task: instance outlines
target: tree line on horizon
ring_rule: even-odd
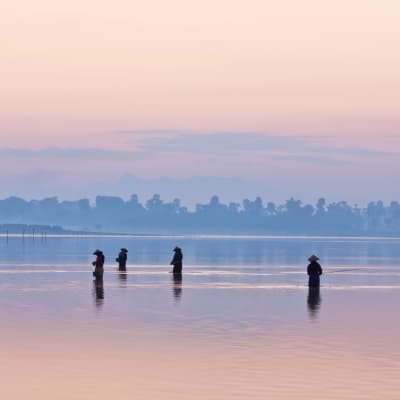
[[[137,233],[198,233],[243,234],[355,234],[378,234],[393,235],[400,234],[400,203],[396,200],[387,205],[380,201],[373,201],[363,208],[342,201],[329,203],[322,197],[314,205],[292,198],[281,204],[266,202],[259,196],[253,200],[244,199],[241,204],[234,202],[223,204],[217,196],[213,196],[207,204],[196,204],[195,209],[191,211],[181,204],[180,198],[169,202],[163,201],[160,195],[155,194],[143,204],[139,200],[137,195],[133,195],[127,201],[115,196],[97,196],[94,205],[87,198],[74,201],[61,201],[56,197],[28,201],[17,197],[0,200],[0,224],[25,224],[58,225],[64,228],[90,232]]]

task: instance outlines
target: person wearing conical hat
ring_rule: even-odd
[[[309,281],[308,283],[309,287],[319,287],[320,285],[320,276],[323,273],[321,265],[318,262],[319,258],[315,255],[311,255],[308,259],[309,263],[310,262],[307,268],[307,273],[309,277]]]
[[[121,248],[118,257],[116,258],[116,262],[118,262],[119,267],[119,271],[126,271],[127,257],[128,250],[125,248]]]
[[[182,264],[183,256],[181,248],[177,247],[175,247],[173,251],[174,251],[174,256],[170,264],[171,265],[173,265],[173,268],[172,273],[175,274],[181,274],[182,272]]]
[[[97,249],[92,255],[96,255],[96,260],[92,262],[92,264],[95,268],[93,272],[93,275],[97,281],[103,280],[104,271],[104,267],[105,257],[102,251]]]

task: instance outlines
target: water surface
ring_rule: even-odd
[[[107,399],[112,396],[116,399],[233,399],[321,399],[398,399],[400,356],[398,310],[400,295],[400,240],[375,238],[165,237],[76,237],[38,238],[2,237],[0,241],[0,314],[2,325],[0,348],[4,361],[0,369],[2,380],[0,392],[7,399]],[[307,258],[312,253],[319,254],[324,271],[320,291],[308,291],[305,273]],[[98,247],[106,254],[106,271],[103,285],[96,285],[91,278],[91,254]],[[173,278],[168,265],[176,244],[184,249],[184,272],[182,280]],[[120,247],[129,248],[128,273],[118,273],[114,260]]]

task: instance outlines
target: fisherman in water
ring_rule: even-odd
[[[173,268],[172,273],[178,275],[182,274],[182,264],[183,256],[181,248],[177,247],[175,247],[173,251],[175,253],[170,265],[173,265]]]
[[[119,267],[119,271],[126,271],[127,257],[128,250],[125,248],[121,248],[118,257],[116,258],[116,262],[118,262]]]
[[[95,268],[93,272],[93,276],[95,277],[96,281],[102,281],[103,279],[104,271],[104,267],[105,257],[102,251],[101,251],[97,249],[92,255],[96,255],[96,260],[92,262],[92,264]]]
[[[308,260],[310,263],[307,268],[307,273],[309,277],[309,284],[308,282],[309,287],[319,287],[320,285],[320,276],[323,273],[321,265],[318,262],[319,258],[317,256],[313,255],[311,256],[310,256]]]

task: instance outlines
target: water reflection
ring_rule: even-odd
[[[317,318],[321,303],[320,288],[318,287],[309,287],[307,302],[310,319],[314,320],[315,319]]]
[[[172,282],[173,294],[176,302],[178,302],[180,299],[182,295],[182,274],[173,274],[172,277]]]
[[[117,273],[119,280],[121,288],[122,287],[126,287],[127,285],[127,280],[128,276],[127,273],[126,268],[124,269],[119,269]]]
[[[97,308],[101,308],[103,306],[104,302],[104,287],[103,280],[94,280],[93,283],[93,295],[95,302],[95,304]]]

